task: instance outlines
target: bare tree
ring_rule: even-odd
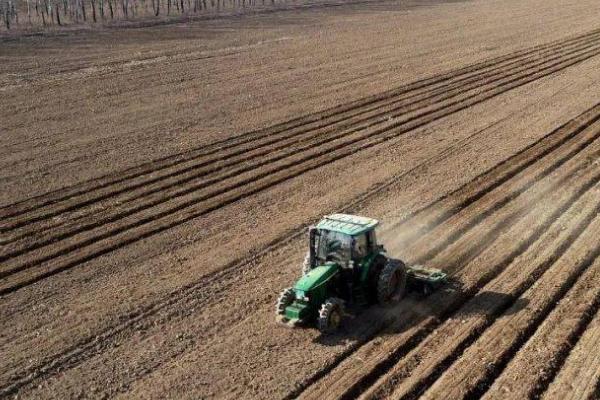
[[[97,22],[96,13],[96,5],[95,0],[91,0],[92,14],[93,22],[95,23]],[[82,0],[82,2],[85,2],[85,0]]]
[[[111,20],[144,18],[163,15],[191,15],[216,10],[254,7],[260,4],[269,4],[268,0],[168,0],[164,1],[158,0],[0,0],[0,29],[13,29],[19,25],[19,11],[27,14],[26,24],[31,27],[40,26],[45,27],[55,25],[62,26],[74,23],[96,23],[106,21],[110,15]],[[87,20],[87,7],[91,8],[91,16],[90,21]],[[275,4],[276,0],[271,0],[270,4]]]
[[[122,8],[123,14],[127,20],[128,16],[128,0],[122,0]]]
[[[85,0],[80,0],[81,6],[81,10],[84,22],[88,21],[87,20],[86,15],[85,3]]]
[[[19,19],[18,8],[16,4],[16,0],[10,0],[11,5],[12,17],[15,21],[16,25],[17,24],[19,23]]]
[[[46,26],[46,22],[44,14],[44,8],[40,6],[40,10],[43,26]]]
[[[61,20],[60,17],[60,9],[58,1],[60,0],[56,0],[56,3],[54,8],[56,15],[57,24],[60,26],[62,26]]]
[[[30,4],[30,0],[28,0],[26,1],[27,5],[27,10],[28,22],[30,25],[32,24],[31,19],[31,13]]]
[[[2,16],[7,30],[10,30],[11,26],[10,21],[10,16],[9,5],[8,1],[0,1],[0,16]]]

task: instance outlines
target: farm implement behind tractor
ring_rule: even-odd
[[[417,266],[407,267],[402,261],[388,257],[384,246],[377,243],[375,229],[379,223],[374,219],[358,216],[342,214],[326,215],[316,226],[309,228],[309,249],[302,267],[302,275],[295,285],[283,291],[277,301],[276,310],[278,320],[290,326],[315,323],[322,332],[329,333],[337,330],[345,313],[345,306],[367,306],[373,304],[389,305],[400,301],[408,288],[418,290],[427,296],[447,280],[446,274],[440,270]]]

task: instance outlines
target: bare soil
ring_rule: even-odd
[[[597,352],[598,274],[600,186],[600,4],[594,0],[471,1],[389,1],[312,6],[299,9],[126,30],[114,29],[0,40],[0,216],[0,397],[39,398],[419,398],[528,398],[594,397],[600,387]],[[340,333],[323,337],[314,329],[289,330],[274,323],[273,303],[279,292],[297,279],[306,246],[305,228],[326,213],[339,211],[368,215],[384,221],[379,237],[394,257],[443,269],[451,275],[451,285],[425,299],[412,294],[394,309],[372,308],[346,321]]]

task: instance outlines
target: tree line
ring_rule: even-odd
[[[9,30],[19,27],[44,27],[86,23],[96,24],[118,20],[131,20],[139,18],[196,14],[208,11],[216,11],[254,6],[258,4],[265,5],[265,3],[274,4],[277,0],[0,0],[0,24],[4,29]]]

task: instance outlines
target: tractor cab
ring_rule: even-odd
[[[362,263],[365,259],[382,250],[382,246],[377,246],[375,228],[379,223],[376,219],[342,214],[335,214],[325,217],[314,227],[309,228],[309,269],[331,262],[338,263],[342,268],[353,269]]]

